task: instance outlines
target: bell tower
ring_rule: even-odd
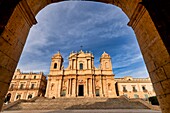
[[[107,71],[112,71],[112,66],[111,59],[110,55],[105,52],[104,52],[101,57],[100,60],[100,66],[101,70],[107,70],[105,71],[109,70]]]
[[[53,55],[51,59],[52,59],[51,63],[50,70],[61,70],[63,62],[63,59],[59,51],[58,52],[58,53],[54,54],[56,55]]]

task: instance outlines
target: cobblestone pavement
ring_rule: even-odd
[[[148,110],[144,109],[134,109],[136,110],[128,109],[113,109],[115,110],[111,109],[107,109],[105,110],[30,110],[29,112],[29,110],[13,111],[4,111],[1,113],[161,113],[161,111]]]

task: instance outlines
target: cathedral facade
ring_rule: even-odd
[[[69,59],[69,63],[68,68],[64,69],[63,64],[63,58],[60,52],[52,56],[50,70],[48,77],[47,87],[45,96],[49,98],[68,97],[109,97],[107,98],[115,97],[117,96],[115,88],[115,84],[114,75],[112,70],[112,66],[111,59],[110,55],[105,52],[101,55],[100,60],[100,65],[97,69],[94,65],[94,58],[93,54],[89,52],[85,52],[81,50],[82,51],[76,52],[72,52],[69,56],[68,61]]]

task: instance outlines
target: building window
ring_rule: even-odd
[[[14,85],[15,84],[11,84],[10,90],[11,89],[13,89]]]
[[[134,98],[139,98],[139,95],[135,94],[134,93]]]
[[[36,79],[36,76],[34,76],[34,79]]]
[[[133,92],[137,92],[137,88],[136,90],[135,86],[132,86]]]
[[[28,99],[31,99],[32,98],[32,94],[29,94],[28,97]]]
[[[143,92],[147,92],[147,90],[145,86],[142,86]]]
[[[19,93],[16,97],[16,99],[20,99],[21,97],[21,95]]]
[[[15,80],[17,76],[15,74],[14,78]]]
[[[58,68],[57,67],[57,63],[54,63],[54,69]]]
[[[24,76],[23,79],[26,79],[26,76]]]
[[[96,89],[96,96],[100,96],[99,89]]]
[[[83,70],[83,63],[80,63],[80,70]]]
[[[24,85],[25,84],[21,84],[20,87],[20,89],[23,89]]]
[[[122,86],[123,88],[123,92],[127,92],[126,86]]]
[[[31,89],[34,89],[34,85],[36,84],[31,84]]]

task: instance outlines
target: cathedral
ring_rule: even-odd
[[[97,69],[94,65],[94,58],[93,54],[89,52],[85,52],[81,50],[78,52],[72,52],[69,56],[68,61],[69,59],[69,63],[68,68],[64,69],[63,64],[63,58],[60,52],[52,56],[50,70],[48,77],[48,81],[47,85],[46,94],[45,96],[49,98],[70,97],[107,97],[109,98],[118,96],[116,95],[115,84],[114,75],[112,70],[112,66],[111,59],[110,55],[105,52],[101,55],[100,60],[100,65]]]

